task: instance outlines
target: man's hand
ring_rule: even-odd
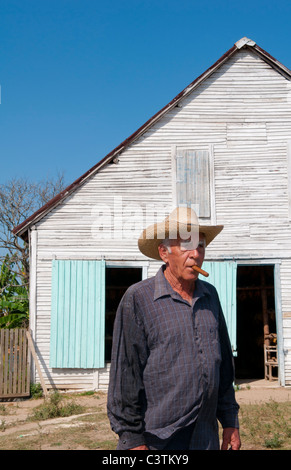
[[[232,450],[239,450],[241,446],[239,431],[237,428],[225,428],[223,431],[223,440],[221,448],[221,450],[228,450],[228,446],[230,446]]]
[[[135,448],[129,449],[132,450],[149,450],[147,446],[146,445],[143,445],[139,446]]]

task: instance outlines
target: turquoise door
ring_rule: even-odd
[[[53,260],[52,267],[52,288],[50,358],[50,366],[56,368],[104,368],[105,334],[105,261],[61,260]]]
[[[225,261],[223,262],[203,262],[203,268],[209,273],[209,277],[205,280],[213,285],[214,285],[218,293],[228,329],[230,339],[232,347],[233,353],[236,357],[237,353],[237,342],[236,340],[237,336],[236,327],[237,323],[236,300],[237,272],[237,263],[234,261]]]

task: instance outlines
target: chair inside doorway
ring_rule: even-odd
[[[277,343],[275,310],[274,289],[274,265],[240,265],[237,271],[237,357],[235,358],[236,376],[237,379],[255,379],[278,380],[278,366]]]

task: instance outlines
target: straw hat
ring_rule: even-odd
[[[199,225],[198,217],[193,209],[188,207],[177,207],[162,222],[151,225],[143,230],[138,240],[138,246],[140,251],[146,256],[157,260],[161,260],[159,254],[158,247],[165,238],[177,239],[179,237],[186,239],[195,234],[202,233],[205,235],[206,243],[206,247],[222,230],[224,225],[210,226]]]

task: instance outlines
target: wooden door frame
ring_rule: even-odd
[[[284,359],[283,336],[283,320],[282,311],[281,288],[281,275],[280,271],[281,261],[280,259],[247,259],[243,260],[237,260],[237,266],[244,266],[242,265],[254,266],[273,265],[274,269],[274,291],[275,309],[276,327],[277,333],[278,355],[278,381],[281,386],[285,386],[285,376]]]

